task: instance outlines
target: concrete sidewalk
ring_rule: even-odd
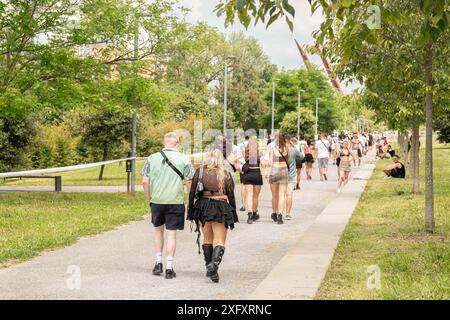
[[[353,170],[351,180],[342,193],[337,194],[336,167],[330,164],[329,181],[320,182],[315,168],[313,180],[302,182],[302,190],[294,192],[293,220],[277,225],[270,220],[271,206],[271,194],[268,185],[264,185],[260,199],[261,220],[251,225],[246,224],[246,212],[239,212],[240,223],[228,235],[225,255],[219,271],[221,279],[219,284],[215,284],[205,277],[203,257],[197,253],[196,236],[191,232],[188,223],[184,231],[178,233],[178,242],[175,263],[176,279],[169,280],[151,275],[154,260],[152,228],[148,219],[127,224],[116,229],[96,236],[81,238],[76,244],[57,250],[45,253],[27,262],[0,270],[0,299],[236,299],[309,299],[313,297],[327,269],[339,237],[349,218],[365,184],[365,180],[352,180],[356,177],[369,178],[373,165],[364,165],[362,169]],[[70,288],[76,270],[80,272],[80,288]],[[235,190],[239,199],[239,190]]]

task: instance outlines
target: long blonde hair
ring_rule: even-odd
[[[218,191],[224,193],[225,191],[226,179],[228,172],[226,166],[226,161],[223,155],[221,150],[217,149],[213,149],[207,153],[206,164],[206,170],[211,171],[216,170],[216,176],[218,184]]]

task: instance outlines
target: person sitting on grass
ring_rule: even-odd
[[[386,173],[386,177],[384,178],[405,178],[405,166],[399,161],[400,157],[395,154],[392,156],[393,164],[385,168],[384,171]]]
[[[388,145],[386,153],[390,155],[391,159],[396,153],[394,149],[393,149],[391,145]]]

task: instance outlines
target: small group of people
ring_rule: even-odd
[[[287,220],[291,220],[292,198],[292,193],[298,185],[296,178],[297,174],[296,158],[300,156],[300,152],[295,148],[290,136],[286,135],[278,134],[268,141],[265,155],[260,150],[256,136],[246,136],[244,142],[241,146],[242,154],[241,160],[237,159],[235,163],[236,168],[240,173],[240,180],[242,185],[241,192],[243,207],[240,209],[243,211],[247,210],[248,214],[247,223],[251,224],[259,219],[258,209],[260,192],[265,179],[269,183],[272,194],[272,212],[271,216],[272,220],[278,224],[284,224],[283,217]]]
[[[186,210],[188,220],[194,221],[201,230],[203,235],[203,252],[207,271],[206,276],[214,282],[219,282],[218,269],[225,251],[225,243],[228,229],[233,229],[235,224],[238,220],[234,195],[234,178],[227,168],[227,161],[220,149],[214,148],[207,152],[206,161],[195,171],[190,159],[177,149],[179,143],[178,136],[172,132],[165,135],[164,140],[164,148],[159,152],[153,154],[148,157],[141,172],[143,179],[143,187],[151,207],[151,220],[154,227],[154,247],[156,254],[156,261],[152,272],[154,276],[164,274],[162,259],[164,243],[164,234],[167,234],[165,278],[170,279],[176,278],[176,274],[173,267],[176,248],[176,231],[184,229]],[[189,191],[189,203],[187,208],[184,203],[184,185]]]

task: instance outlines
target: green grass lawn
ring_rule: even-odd
[[[415,196],[411,194],[411,181],[408,179],[404,181],[397,179],[383,179],[382,168],[391,162],[390,160],[378,161],[373,176],[369,181],[354,213],[340,240],[332,262],[315,299],[450,299],[450,156],[450,147],[437,146],[434,150],[434,179],[436,232],[432,234],[424,233],[424,167],[422,162],[421,169],[421,186],[422,194]],[[367,289],[368,272],[367,267],[371,265],[379,266],[381,273],[381,290]],[[404,195],[398,195],[398,191],[404,191]],[[424,159],[423,150],[420,159]]]
[[[126,222],[141,220],[148,211],[144,194],[138,192],[135,198],[123,193],[36,193],[0,193],[0,267],[4,267],[15,263],[29,259],[45,250],[51,250],[75,243],[82,236],[91,235],[110,230]]]
[[[64,172],[57,174],[62,176],[62,181],[63,187],[66,186],[123,186],[127,184],[127,176],[125,166],[125,161],[119,167],[118,163],[107,165],[106,164],[102,181],[97,180],[100,171],[100,167],[96,167],[82,170]],[[11,178],[9,179],[0,179],[0,185],[18,185],[41,186],[50,186],[54,185],[54,179],[15,179]],[[136,183],[141,184],[141,178],[140,173],[144,163],[144,160],[138,160],[136,166]]]

